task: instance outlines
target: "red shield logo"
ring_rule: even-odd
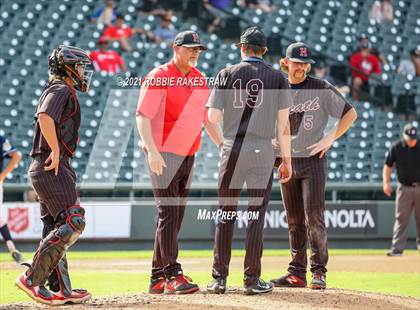
[[[25,208],[15,207],[17,208],[9,208],[8,211],[8,225],[10,230],[15,233],[19,233],[27,229],[29,225],[29,219],[28,210],[29,209]]]

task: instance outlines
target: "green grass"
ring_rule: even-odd
[[[420,298],[420,273],[363,272],[338,272],[330,271],[327,276],[329,287],[386,293],[404,296],[411,296]],[[76,270],[71,272],[73,288],[81,287],[88,288],[96,296],[101,296],[113,294],[125,294],[148,291],[149,271],[145,268],[140,270],[124,271],[84,271]],[[5,270],[0,270],[0,304],[25,301],[31,300],[13,285],[14,280],[23,269]],[[69,259],[101,260],[106,259],[143,259],[152,257],[152,251],[96,252],[71,252],[67,253]],[[386,250],[333,250],[330,250],[330,256],[341,255],[384,255]],[[203,289],[211,277],[209,272],[197,271],[188,273]],[[212,251],[208,250],[198,251],[181,251],[179,256],[184,258],[205,257],[212,257]],[[242,286],[242,272],[235,270],[231,274],[228,280],[230,286]],[[265,256],[289,256],[289,250],[267,250],[263,252]],[[277,270],[264,268],[262,278],[267,280],[280,276]],[[10,261],[10,256],[6,253],[0,253],[0,262]],[[233,250],[233,256],[243,256],[244,250]],[[406,251],[404,255],[418,255],[416,250]],[[26,258],[30,258],[31,253],[24,253]]]
[[[141,251],[96,251],[92,252],[74,251],[70,250],[67,255],[69,259],[143,259],[152,258],[154,252],[149,250]],[[333,256],[342,255],[384,255],[389,250],[379,249],[329,249],[329,255]],[[214,254],[212,250],[181,250],[179,255],[182,257],[189,258],[210,257]],[[290,250],[276,250],[268,249],[264,251],[264,256],[290,256]],[[244,257],[245,251],[243,250],[232,250],[232,257]],[[0,262],[6,262],[10,261],[10,255],[7,253],[0,253]],[[407,250],[403,253],[407,255],[418,253],[416,250]],[[29,258],[33,256],[33,253],[28,253],[26,252],[21,254],[23,254],[25,258]]]

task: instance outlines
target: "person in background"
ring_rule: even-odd
[[[417,128],[411,124],[407,124],[403,130],[402,139],[394,142],[388,151],[383,169],[383,191],[389,198],[393,190],[391,183],[391,175],[393,167],[395,167],[397,174],[398,183],[396,195],[396,200],[395,221],[391,249],[386,256],[401,256],[406,245],[409,221],[413,210],[415,215],[417,234],[417,249],[420,250],[420,155],[420,145],[418,142]]]
[[[227,12],[231,7],[233,1],[229,0],[203,0],[203,6],[205,10],[212,18],[212,20],[209,25],[207,29],[207,33],[212,33],[220,29],[224,20],[226,20],[229,16]]]
[[[154,40],[158,43],[164,42],[171,43],[172,43],[177,33],[177,31],[173,26],[171,23],[171,20],[169,16],[164,16],[161,21],[160,26],[157,27],[154,32]]]
[[[117,15],[116,2],[115,0],[106,0],[104,1],[105,7],[102,7],[97,10],[92,14],[90,19],[91,23],[96,24],[101,24],[110,25],[114,23]]]
[[[153,34],[143,29],[139,28],[132,28],[124,23],[124,16],[121,14],[117,14],[116,19],[114,25],[109,25],[104,31],[101,38],[109,42],[118,41],[124,51],[130,52],[132,51],[132,47],[130,42],[130,38],[135,34],[142,34],[146,35],[149,39],[154,39]]]
[[[259,9],[266,13],[268,13],[272,11],[275,7],[272,2],[274,1],[270,0],[240,0],[239,2],[239,6],[246,8],[249,8],[255,10]]]
[[[375,1],[372,5],[370,13],[370,18],[374,20],[378,23],[385,22],[383,21],[389,22],[393,20],[393,9],[392,5],[391,0],[382,0],[378,1]]]
[[[379,59],[375,56],[370,53],[371,44],[365,44],[361,46],[361,47],[359,52],[353,54],[350,58],[349,63],[352,68],[352,86],[351,93],[353,99],[359,101],[360,99],[360,93],[362,89],[368,92],[369,88],[369,77],[373,74],[381,74],[381,67]]]
[[[400,64],[397,71],[397,74],[405,76],[411,75],[412,76],[420,76],[420,50],[416,49],[412,49],[410,52],[410,58],[401,60]]]
[[[338,85],[337,81],[329,74],[329,68],[324,61],[320,60],[321,61],[317,61],[312,67],[313,69],[313,73],[312,75],[317,78],[326,80],[327,81],[331,84],[335,86],[340,93],[345,96],[350,93],[350,88],[346,85]]]
[[[21,153],[16,150],[4,136],[0,135],[0,208],[2,207],[3,199],[3,182],[8,174],[13,171],[21,159]],[[11,236],[9,228],[7,222],[3,221],[0,216],[0,233],[13,259],[16,263],[20,263],[22,261],[22,257],[21,253],[17,250],[13,240]],[[3,163],[5,158],[10,158],[10,160],[6,167],[3,170]]]
[[[123,59],[119,53],[115,51],[108,49],[108,42],[102,38],[98,40],[99,50],[91,51],[89,55],[90,58],[94,67],[95,71],[101,71],[113,74],[123,71],[124,72],[128,70]]]

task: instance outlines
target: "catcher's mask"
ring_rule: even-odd
[[[82,92],[86,92],[88,91],[93,72],[91,60],[85,51],[76,47],[63,45],[59,45],[49,56],[48,62],[50,75],[53,75],[70,78],[74,83],[74,88]],[[83,71],[81,74],[78,70]]]

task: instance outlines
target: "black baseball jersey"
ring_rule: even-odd
[[[397,173],[397,177],[398,181],[404,185],[409,185],[420,182],[420,143],[417,143],[415,147],[410,148],[402,138],[401,140],[394,142],[391,146],[388,152],[385,160],[385,164],[390,167],[393,167],[395,163]]]
[[[275,126],[278,110],[290,107],[289,86],[287,80],[281,73],[265,62],[261,58],[251,57],[237,64],[221,70],[217,76],[215,85],[206,107],[216,108],[224,111],[223,123],[223,133],[226,146],[232,146],[236,137],[246,137],[252,140],[270,139],[275,136]],[[246,126],[244,126],[244,113],[249,113],[250,115],[246,122]]]
[[[80,121],[81,117],[80,112],[80,107],[74,90],[70,89],[63,81],[57,80],[49,85],[44,91],[39,100],[35,116],[35,126],[33,143],[33,147],[30,156],[45,154],[49,154],[51,150],[41,131],[38,120],[38,115],[41,113],[46,113],[55,121],[57,137],[60,149],[60,154],[68,157],[72,157],[76,149],[79,137],[78,133],[80,125]]]
[[[308,156],[310,151],[307,147],[319,141],[323,137],[327,124],[333,126],[336,121],[344,116],[353,106],[339,93],[337,89],[328,82],[324,80],[308,76],[304,81],[298,84],[290,84],[292,100],[293,102],[289,109],[289,117],[292,140],[292,155],[296,157],[304,157]]]

